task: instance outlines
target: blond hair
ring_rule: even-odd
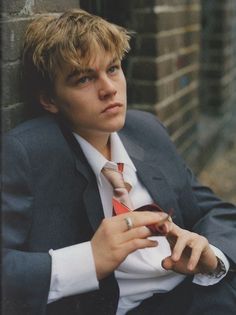
[[[29,92],[29,88],[34,97],[38,96],[41,90],[50,94],[58,68],[64,63],[71,65],[73,67],[79,67],[88,65],[89,61],[96,55],[96,50],[99,48],[111,53],[116,57],[120,59],[128,52],[130,48],[129,43],[130,35],[126,29],[117,25],[110,23],[98,16],[93,15],[81,9],[74,9],[59,15],[54,14],[41,16],[35,19],[28,27],[25,35],[23,51],[23,69]]]

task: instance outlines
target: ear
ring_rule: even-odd
[[[40,93],[39,100],[42,106],[45,110],[50,112],[51,113],[55,114],[58,113],[59,110],[53,99],[45,94],[46,93]]]

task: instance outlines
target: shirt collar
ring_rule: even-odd
[[[136,169],[125,148],[120,138],[117,133],[112,133],[111,136],[110,140],[111,146],[111,158],[113,162],[117,163],[121,162],[130,167],[135,171],[136,171]]]
[[[73,133],[88,161],[96,177],[99,184],[101,185],[101,176],[100,178],[102,168],[106,165],[113,168],[117,168],[116,163],[120,162],[124,163],[125,167],[124,172],[124,176],[127,172],[127,176],[130,177],[129,174],[131,173],[135,173],[136,169],[125,148],[117,133],[111,133],[110,137],[111,151],[111,157],[112,161],[108,161],[103,155],[88,142],[83,138],[79,134]]]

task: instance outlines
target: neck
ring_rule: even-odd
[[[102,142],[98,143],[100,142],[92,143],[90,141],[90,145],[91,144],[108,160],[112,159],[111,158],[111,152],[110,143],[110,139],[108,138],[106,142]]]
[[[110,138],[110,134],[104,135],[97,134],[96,137],[89,137],[88,135],[84,136],[85,135],[81,134],[80,135],[102,154],[107,160],[110,160],[111,158]]]

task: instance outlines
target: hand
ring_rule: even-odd
[[[128,255],[138,249],[157,246],[157,242],[147,238],[153,234],[146,226],[156,223],[166,217],[166,214],[145,211],[141,212],[135,212],[135,211],[104,219],[92,239],[91,243],[95,264],[98,281],[101,280],[115,270],[125,259]],[[123,218],[130,217],[134,227],[128,231],[127,223]]]
[[[180,273],[184,274],[209,273],[214,271],[217,267],[217,259],[206,238],[198,234],[182,229],[172,222],[173,223],[169,223],[169,230],[167,234],[167,240],[169,241],[172,252],[171,256],[166,258],[162,261],[162,265],[165,269],[174,271]]]

